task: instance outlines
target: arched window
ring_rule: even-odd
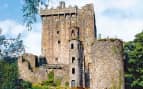
[[[74,49],[74,44],[72,42],[71,47],[71,49]]]

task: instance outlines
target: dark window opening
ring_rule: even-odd
[[[41,56],[39,58],[39,66],[41,66],[47,64],[46,58]]]
[[[76,62],[75,61],[75,57],[72,57],[72,63]]]
[[[35,62],[35,67],[38,67],[39,65],[39,61],[37,56],[36,55]]]
[[[73,29],[71,33],[74,34],[74,30]]]
[[[62,43],[60,42],[62,41],[58,40],[58,44]]]
[[[75,80],[72,80],[71,83],[71,87],[75,87]]]
[[[55,61],[58,62],[58,58],[55,58]]]
[[[75,74],[75,68],[72,68],[72,74]]]
[[[71,49],[74,49],[74,44],[71,44]]]
[[[61,32],[57,31],[57,35],[58,34]]]
[[[73,30],[72,29],[71,34],[72,37],[75,36],[75,31]]]

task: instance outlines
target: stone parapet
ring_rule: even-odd
[[[77,12],[77,8],[75,7],[76,8],[72,7],[70,8],[64,8],[60,9],[62,8],[54,9],[41,9],[40,11],[40,15],[43,16],[50,16],[59,15],[72,14],[76,14]]]

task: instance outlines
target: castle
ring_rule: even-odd
[[[65,6],[65,2],[60,2],[60,5],[55,9],[51,8],[51,9],[46,8],[40,10],[40,14],[42,19],[42,46],[41,50],[42,52],[42,56],[40,57],[30,54],[24,54],[23,56],[19,57],[18,64],[20,76],[23,79],[29,81],[33,83],[37,83],[42,81],[47,80],[47,75],[50,71],[54,71],[54,78],[56,79],[60,79],[62,82],[63,87],[65,85],[64,84],[68,82],[69,83],[69,87],[84,87],[92,89],[124,89],[124,85],[123,52],[123,42],[118,39],[97,39],[96,34],[95,17],[94,8],[92,4],[88,4],[82,7],[83,8],[78,8],[77,6],[73,7],[67,7]],[[35,40],[37,39],[32,39]]]

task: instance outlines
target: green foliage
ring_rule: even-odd
[[[52,71],[48,73],[48,80],[43,82],[42,81],[42,85],[51,86],[60,86],[61,85],[61,81],[59,80],[54,80],[54,71]]]
[[[48,81],[49,81],[53,82],[54,80],[54,71],[52,71],[48,73]]]
[[[54,79],[54,71],[52,71],[48,73],[48,80],[43,82],[40,84],[33,84],[33,89],[68,89],[65,87],[61,87],[61,79]]]
[[[30,30],[32,29],[32,24],[36,22],[36,17],[38,16],[38,12],[41,5],[46,6],[48,6],[46,4],[47,0],[23,0],[24,2],[23,8],[22,9],[24,21],[24,23],[29,31]]]
[[[69,87],[69,82],[65,82],[65,86],[68,87]]]
[[[16,61],[13,63],[9,63],[4,60],[0,60],[0,89],[15,89],[16,86],[14,85],[16,85],[15,82],[17,79],[18,73],[17,68]]]
[[[27,28],[28,26],[28,30],[31,30],[32,29],[31,25],[35,22],[36,22],[36,15],[38,14],[38,10],[39,4],[41,0],[24,0],[25,2],[23,6],[22,12],[23,11],[24,22],[26,26]]]
[[[9,58],[8,58],[4,60],[0,60],[0,89],[33,89],[30,87],[32,87],[31,83],[21,80],[18,79],[18,72],[17,63],[17,59]]]
[[[126,89],[143,89],[143,32],[142,32],[138,34],[137,34],[135,39],[132,41],[125,43],[124,48],[124,52],[126,57],[125,64],[125,75]]]

